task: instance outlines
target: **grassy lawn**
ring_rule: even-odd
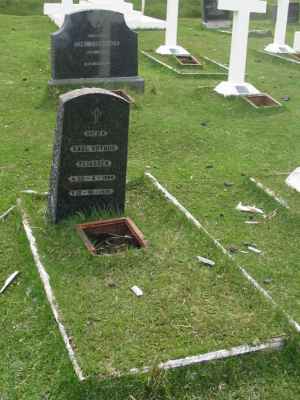
[[[257,53],[269,40],[253,38],[249,43],[248,81],[279,99],[290,96],[280,110],[256,111],[240,99],[224,99],[211,92],[217,79],[181,78],[140,55],[140,75],[146,79],[145,96],[133,94],[137,103],[131,114],[126,215],[131,216],[144,233],[150,244],[149,249],[107,258],[89,256],[74,230],[74,224],[84,219],[77,216],[56,227],[46,224],[44,200],[24,198],[24,204],[30,216],[43,260],[48,271],[69,333],[72,337],[82,367],[89,374],[107,378],[102,383],[92,379],[81,385],[77,382],[43,292],[17,212],[0,225],[0,282],[14,270],[22,271],[16,282],[0,299],[1,323],[0,399],[187,399],[290,399],[299,397],[299,339],[293,335],[282,314],[274,310],[241,276],[234,262],[229,262],[204,235],[194,228],[143,179],[144,169],[149,169],[205,226],[226,247],[233,246],[245,250],[244,242],[254,243],[263,251],[262,255],[237,253],[235,257],[272,295],[276,301],[300,322],[299,271],[299,196],[285,187],[283,173],[299,166],[299,135],[300,67]],[[11,15],[0,15],[1,56],[0,81],[4,95],[0,102],[1,155],[0,159],[1,213],[13,205],[22,189],[48,190],[48,185],[58,93],[46,87],[50,76],[49,57],[49,34],[56,29],[47,18],[36,15],[23,18]],[[191,355],[270,338],[285,333],[289,342],[283,352],[255,355],[167,373],[118,378],[118,374],[136,366],[154,365],[159,361]],[[179,36],[181,44],[198,56],[204,55],[227,64],[230,37],[202,29],[198,19],[181,19]],[[268,213],[278,209],[275,217],[259,225],[245,225],[246,217],[234,209],[239,201],[261,207]],[[286,211],[248,181],[252,175],[287,199],[291,208]],[[163,42],[163,32],[140,32],[140,49],[153,50]],[[215,259],[216,267],[212,269],[201,267],[194,258],[198,255]],[[128,290],[132,284],[142,287],[146,295],[139,300]],[[21,4],[6,2],[1,9],[13,14]],[[31,7],[18,10],[24,14],[32,14],[37,4],[33,2]],[[270,27],[270,22],[254,22],[253,27]],[[117,288],[109,288],[108,280],[116,282]],[[296,27],[291,26],[289,40]]]

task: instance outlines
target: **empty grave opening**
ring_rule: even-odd
[[[141,248],[146,247],[147,243],[144,239],[144,235],[137,227],[130,218],[119,218],[100,221],[77,225],[76,228],[79,235],[80,236],[89,252],[94,255],[110,255],[125,251],[131,248]]]
[[[191,55],[175,55],[176,60],[177,60],[180,65],[191,66],[195,65],[202,66],[202,64],[198,59]]]
[[[260,94],[251,95],[243,96],[243,97],[246,101],[256,108],[265,108],[280,107],[281,105],[280,103],[267,94],[262,93]]]

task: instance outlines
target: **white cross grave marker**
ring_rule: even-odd
[[[190,55],[183,47],[177,45],[177,38],[178,20],[179,4],[179,0],[168,0],[167,5],[167,17],[166,26],[165,45],[160,46],[156,51],[156,53],[164,55],[169,55],[173,54],[178,55]]]
[[[66,14],[71,13],[73,10],[73,0],[62,0],[62,9],[65,15]]]
[[[219,0],[218,7],[221,10],[226,10],[233,11],[233,19],[232,38],[228,81],[221,82],[215,89],[215,91],[226,96],[237,96],[260,93],[255,87],[245,81],[248,37],[251,12],[262,13],[266,13],[266,2],[259,0]]]
[[[278,0],[277,11],[276,23],[275,27],[274,42],[265,47],[265,51],[272,53],[295,53],[294,49],[289,46],[285,43],[286,39],[286,34],[288,18],[289,4],[289,0]]]

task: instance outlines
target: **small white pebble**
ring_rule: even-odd
[[[138,297],[144,296],[143,295],[143,291],[137,286],[133,286],[132,288],[131,286],[131,291]]]

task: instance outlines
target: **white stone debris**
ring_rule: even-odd
[[[247,205],[243,205],[242,202],[238,202],[240,203],[236,206],[236,210],[243,212],[251,213],[255,214],[259,214],[263,215],[265,214],[263,210],[253,205],[254,206]]]
[[[132,288],[131,286],[131,291],[138,297],[144,296],[143,295],[143,291],[137,286],[133,286]]]
[[[199,256],[197,256],[197,260],[203,264],[208,265],[208,266],[213,267],[215,264],[215,262],[209,259]]]
[[[16,271],[8,277],[5,282],[3,286],[0,291],[0,294],[2,294],[7,288],[16,278],[19,274],[19,271]]]
[[[286,184],[290,187],[294,189],[299,192],[300,192],[300,167],[298,167],[290,174],[286,180]]]
[[[257,254],[262,254],[262,251],[258,249],[257,248],[252,246],[248,246],[247,248],[249,248],[247,249]]]
[[[38,192],[33,190],[27,189],[29,190],[22,190],[21,193],[26,194],[27,194],[40,197],[48,196],[49,193],[47,192]]]
[[[0,221],[3,221],[16,207],[15,205],[11,207],[5,212],[1,215],[0,216]]]

